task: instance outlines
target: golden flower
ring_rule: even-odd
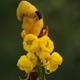
[[[57,52],[53,52],[51,56],[51,58],[49,58],[49,60],[45,65],[46,70],[49,70],[50,72],[50,73],[55,71],[58,67],[59,64],[60,66],[63,60],[59,53]]]
[[[21,70],[26,72],[27,73],[31,72],[33,68],[33,66],[31,62],[27,57],[28,56],[24,55],[23,56],[22,55],[18,61],[17,65],[20,69]]]
[[[40,38],[39,39],[39,46],[41,50],[45,52],[50,53],[52,52],[54,48],[54,44],[52,40],[51,41],[49,37],[45,35],[46,36],[44,36]]]
[[[37,57],[33,54],[35,53],[28,52],[27,55],[28,59],[30,60],[33,65],[34,68],[37,64]]]
[[[41,63],[43,63],[44,66],[45,64],[49,59],[50,57],[50,53],[41,52],[38,56],[40,57]]]
[[[31,52],[35,52],[37,47],[38,47],[38,39],[36,35],[32,34],[27,34],[24,39],[23,42],[23,46],[24,50]]]

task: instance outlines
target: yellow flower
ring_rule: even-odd
[[[23,46],[24,50],[31,52],[35,52],[38,46],[38,39],[36,35],[32,34],[27,34],[24,39],[23,42]]]
[[[41,52],[38,56],[40,57],[40,59],[43,64],[44,66],[45,64],[49,59],[50,57],[50,53]]]
[[[33,65],[34,68],[37,64],[37,57],[33,54],[35,53],[28,52],[27,55],[28,59],[30,60]]]
[[[50,60],[46,63],[45,68],[50,71],[50,73],[55,71],[58,67],[58,65],[62,65],[61,64],[63,60],[63,59],[60,55],[59,53],[55,52],[53,52],[51,56],[52,57],[48,59]]]
[[[21,70],[26,72],[27,73],[31,72],[33,68],[33,66],[31,62],[27,57],[28,56],[24,55],[23,56],[22,55],[18,61],[17,65],[20,69]]]
[[[52,52],[54,48],[54,44],[52,40],[51,41],[49,37],[45,35],[46,36],[44,36],[40,38],[39,39],[39,46],[41,50],[45,52],[50,53]]]

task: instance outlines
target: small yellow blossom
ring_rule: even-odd
[[[51,41],[49,37],[45,35],[46,36],[44,36],[40,38],[39,39],[39,46],[41,50],[45,52],[50,53],[52,52],[54,48],[54,44],[52,40]]]
[[[59,53],[55,52],[53,52],[49,59],[49,60],[45,65],[46,70],[49,70],[50,72],[50,73],[55,71],[58,67],[59,64],[60,66],[63,60]]]
[[[27,55],[28,59],[30,60],[33,65],[34,68],[37,64],[37,57],[33,54],[35,53],[28,52]]]
[[[45,64],[49,59],[50,57],[50,53],[41,52],[39,55],[40,59],[43,64],[44,66]]]
[[[23,31],[22,29],[21,36],[23,39],[27,34],[24,29]]]
[[[26,72],[27,73],[31,72],[33,68],[33,66],[31,62],[27,57],[28,56],[24,55],[23,56],[22,55],[18,61],[17,65],[20,69],[21,70]]]
[[[38,46],[38,37],[36,35],[32,34],[27,34],[24,39],[23,42],[23,46],[24,50],[31,52],[35,52]]]

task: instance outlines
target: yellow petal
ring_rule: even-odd
[[[58,66],[51,67],[49,64],[46,69],[45,69],[47,74],[51,74],[49,73],[56,71],[56,68],[57,70]]]
[[[50,63],[52,61],[54,64],[61,65],[62,61],[63,61],[63,59],[59,53],[57,52],[53,52],[51,56],[51,58]]]
[[[37,11],[36,7],[27,1],[21,1],[18,6],[17,9],[17,17],[19,21],[22,21],[25,14],[26,15],[29,17],[33,17],[35,15],[31,15],[36,12],[34,11]]]

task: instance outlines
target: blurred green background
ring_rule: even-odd
[[[80,45],[80,10],[80,0],[27,0],[30,2],[35,5],[38,9],[43,15],[44,16],[44,20],[45,26],[48,25],[49,27],[49,34],[50,38],[54,41],[55,45],[55,50],[53,51],[58,51],[62,56],[64,60],[62,65],[60,66],[59,67],[56,72],[49,74],[51,75],[46,75],[47,79],[48,80],[80,80]],[[22,76],[23,74],[23,72],[19,70],[19,69],[16,65],[17,61],[21,55],[26,54],[22,47],[22,39],[20,35],[21,30],[22,32],[21,24],[22,26],[21,22],[18,21],[16,15],[16,9],[20,1],[21,0],[0,0],[0,35],[0,80],[19,80],[19,76]]]

